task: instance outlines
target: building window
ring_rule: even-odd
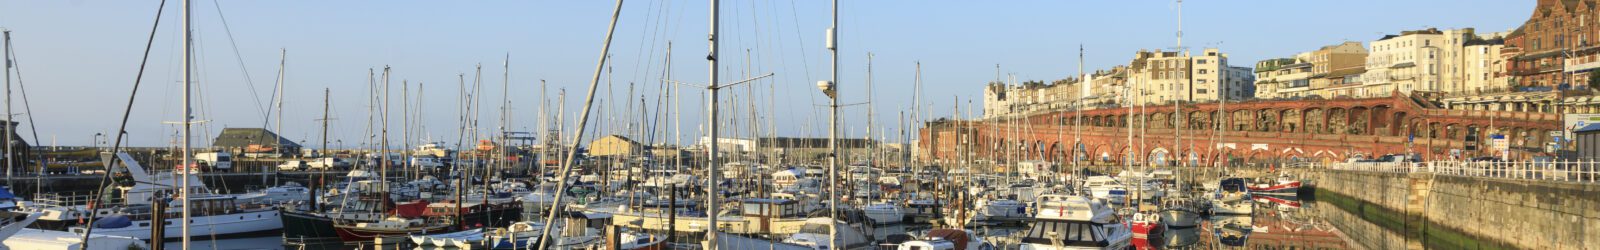
[[[1197,88],[1197,93],[1200,94],[1206,94],[1207,92],[1207,90],[1202,88],[1198,89]]]
[[[1206,60],[1204,59],[1198,59],[1196,62],[1196,64],[1206,64]]]

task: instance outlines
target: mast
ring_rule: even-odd
[[[275,152],[279,154],[279,157],[286,157],[282,141],[283,126],[282,128],[284,93],[284,87],[286,71],[286,49],[280,47],[280,66],[277,79],[276,95],[277,95],[275,106],[278,110],[275,121],[274,138]]]
[[[558,175],[557,195],[551,206],[551,212],[547,215],[545,224],[542,231],[537,249],[546,249],[547,244],[555,237],[550,237],[556,214],[556,208],[562,203],[564,195],[559,195],[567,189],[567,179],[571,172],[573,160],[576,156],[577,142],[582,140],[583,133],[587,124],[601,74],[606,64],[611,42],[622,8],[623,0],[618,0],[613,12],[597,65],[592,76],[586,99],[583,113],[578,121],[577,132],[574,136],[574,143],[571,150],[567,152],[561,163],[560,177]],[[712,222],[713,228],[716,224]],[[711,217],[714,218],[714,212]]]
[[[0,61],[5,61],[5,163],[5,186],[11,186],[11,175],[16,175],[16,168],[13,168],[13,162],[16,162],[16,154],[12,154],[11,143],[11,135],[16,135],[16,125],[11,125],[11,123],[16,123],[10,115],[15,113],[11,111],[11,30],[5,29],[0,29],[0,35],[5,41],[5,53],[0,54]],[[41,186],[37,182],[33,186]]]
[[[1174,113],[1173,117],[1177,117],[1182,119],[1172,119],[1175,131],[1173,148],[1181,148],[1182,131],[1187,124],[1189,117],[1182,112],[1182,100],[1178,99],[1178,95],[1182,93],[1182,91],[1178,84],[1174,84],[1172,100],[1173,101]],[[1182,42],[1183,33],[1182,30],[1182,0],[1176,0],[1177,6],[1178,23],[1177,42],[1177,49],[1182,51],[1185,56],[1188,54],[1187,49],[1183,47]],[[1185,62],[1186,71],[1181,76],[1189,82],[1183,84],[1192,88],[1192,79],[1188,67],[1192,67],[1192,59]],[[1181,165],[1188,165],[1189,154],[1182,154],[1180,157]],[[1189,150],[1194,150],[1191,146]],[[1183,152],[1183,150],[1178,150],[1178,152]]]
[[[16,162],[16,154],[12,154],[11,143],[11,135],[16,135],[16,125],[11,125],[11,123],[16,123],[10,115],[15,113],[11,111],[11,29],[0,29],[0,35],[5,41],[5,53],[0,54],[0,61],[5,61],[5,163],[5,186],[11,186],[11,175],[16,175],[16,168],[13,168],[13,162]],[[37,182],[33,186],[41,186]]]
[[[500,152],[500,158],[495,160],[499,162],[502,169],[509,168],[509,150],[505,147],[509,146],[509,133],[510,126],[509,118],[510,114],[509,87],[509,53],[507,53],[503,62],[503,70],[504,68],[502,87],[503,98],[502,99],[500,133],[501,145],[497,146]],[[487,186],[488,179],[485,179],[485,186]],[[485,176],[490,176],[487,172]]]
[[[717,36],[719,28],[719,0],[710,0],[710,23],[708,39],[709,51],[707,58],[709,66],[708,97],[708,114],[707,121],[709,141],[707,164],[707,170],[708,183],[707,188],[708,228],[706,237],[711,246],[710,250],[715,250],[721,246],[717,236],[718,230],[718,211],[720,207],[717,201],[717,188],[719,181],[718,161],[718,110],[717,106],[719,89],[717,87],[718,65],[718,48],[719,40]]]
[[[1080,43],[1079,63],[1078,67],[1080,76],[1079,83],[1084,85],[1080,87],[1080,92],[1076,101],[1074,112],[1075,114],[1073,127],[1074,133],[1074,140],[1070,148],[1069,159],[1072,163],[1074,173],[1078,167],[1078,154],[1081,141],[1081,124],[1082,112],[1085,107],[1083,100],[1085,96],[1090,91],[1081,91],[1085,89],[1092,89],[1093,85],[1092,81],[1083,73],[1084,53],[1083,47]]]
[[[833,94],[830,99],[830,116],[829,143],[830,150],[828,187],[830,195],[829,208],[830,219],[829,224],[829,248],[839,248],[837,222],[839,218],[838,213],[838,183],[839,147],[837,139],[838,135],[837,126],[839,122],[837,113],[839,108],[838,99],[838,54],[837,44],[838,20],[838,0],[834,0],[832,6],[832,24],[827,33],[827,47],[831,55],[831,74],[829,86]]]
[[[182,136],[182,166],[184,166],[182,183],[179,192],[181,196],[181,232],[184,236],[181,242],[181,249],[189,249],[191,242],[188,236],[192,235],[190,231],[191,212],[190,195],[191,160],[190,143],[190,130],[192,117],[191,96],[192,74],[190,70],[193,66],[192,43],[192,25],[191,0],[184,0],[182,4],[183,15],[182,22],[184,27],[182,32],[183,46],[183,62],[182,77],[184,86],[182,116],[183,123]],[[8,155],[7,162],[11,160]]]
[[[390,168],[393,159],[389,156],[389,139],[388,135],[389,113],[389,79],[391,72],[391,68],[386,65],[382,75],[383,94],[382,101],[382,111],[381,140],[380,157],[382,163],[380,173],[380,204],[378,211],[387,211],[387,202],[381,201],[389,199],[389,180],[388,176]]]
[[[329,88],[325,88],[324,105],[324,114],[322,120],[321,144],[322,154],[329,154],[327,133],[329,120],[329,103],[331,96],[331,91]],[[318,175],[318,179],[316,182],[310,183],[311,191],[309,194],[311,206],[313,211],[321,211],[316,196],[318,196],[316,190],[325,180],[325,171],[319,171]],[[327,167],[332,168],[333,160],[330,156],[329,161],[325,163]],[[321,161],[321,159],[316,160]]]
[[[415,178],[412,161],[411,144],[411,120],[409,92],[409,85],[408,80],[402,80],[402,149],[399,150],[403,160],[402,165],[402,170],[405,174],[401,178]]]

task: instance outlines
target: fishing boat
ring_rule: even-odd
[[[1075,249],[1125,249],[1130,246],[1133,235],[1130,229],[1119,221],[1111,208],[1099,201],[1080,196],[1058,195],[1044,195],[1039,198],[1039,212],[1027,233],[1023,236],[1021,249],[1042,250]]]
[[[1297,194],[1302,185],[1302,181],[1287,175],[1284,175],[1277,178],[1273,181],[1264,181],[1258,182],[1248,187],[1251,193],[1257,194],[1278,195],[1292,195]]]

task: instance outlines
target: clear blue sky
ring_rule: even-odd
[[[511,98],[515,130],[531,131],[536,120],[539,79],[548,79],[552,100],[556,89],[566,88],[568,120],[575,118],[598,55],[613,1],[221,1],[195,1],[200,106],[207,133],[196,133],[196,142],[208,141],[223,127],[259,127],[276,76],[279,48],[288,49],[284,135],[316,145],[323,87],[333,92],[333,138],[352,148],[365,135],[368,68],[394,67],[391,135],[400,139],[400,82],[424,82],[421,136],[454,143],[457,131],[457,73],[466,73],[470,85],[474,64],[484,64],[483,131],[496,130],[504,55],[511,54]],[[874,53],[875,105],[880,127],[896,127],[898,112],[910,109],[914,62],[922,62],[927,112],[948,118],[958,96],[962,106],[981,95],[981,85],[995,78],[995,65],[1022,80],[1053,80],[1076,74],[1078,44],[1087,47],[1087,71],[1127,63],[1136,50],[1174,47],[1177,19],[1173,1],[846,1],[841,8],[840,82],[844,104],[865,101],[866,54]],[[159,1],[0,1],[0,27],[11,28],[23,80],[27,85],[43,146],[55,137],[61,145],[86,145],[94,133],[116,130]],[[1187,1],[1184,6],[1185,45],[1191,48],[1220,47],[1236,66],[1247,66],[1260,59],[1286,56],[1345,41],[1371,41],[1385,34],[1428,27],[1451,28],[1475,27],[1482,33],[1514,29],[1530,15],[1534,1],[1460,0],[1238,1]],[[723,81],[741,80],[745,71],[777,74],[773,79],[726,91],[737,107],[724,110],[742,120],[723,131],[747,134],[751,102],[746,93],[756,92],[760,119],[776,118],[781,136],[824,136],[826,128],[825,98],[815,90],[815,81],[828,78],[829,59],[822,36],[829,23],[828,1],[729,1],[723,1]],[[644,94],[652,111],[656,108],[667,41],[673,41],[672,78],[698,84],[706,82],[707,1],[630,1],[625,5],[612,49],[612,89],[603,80],[600,98],[618,100],[596,118],[622,120],[643,113],[627,111],[627,99],[636,104]],[[175,128],[161,123],[179,119],[181,99],[177,1],[170,1],[164,15],[129,127],[133,146],[164,146],[175,137]],[[682,89],[684,137],[699,136],[704,101],[697,88]],[[844,117],[851,138],[865,135],[865,106],[847,108]],[[626,128],[602,123],[601,133],[619,133]],[[220,18],[226,18],[234,40],[230,42]],[[671,119],[664,118],[661,129],[671,134]],[[641,90],[626,98],[630,81]],[[240,65],[247,70],[255,90],[251,91]],[[776,110],[767,107],[775,94]]]

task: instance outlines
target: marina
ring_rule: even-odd
[[[1101,9],[1151,8],[1150,3],[939,3],[920,6],[866,2],[676,1],[545,3],[368,4],[243,2],[165,1],[93,4],[20,3],[43,13],[97,13],[122,6],[95,28],[23,12],[19,35],[30,42],[16,45],[45,65],[45,91],[30,104],[9,27],[0,29],[5,75],[4,146],[0,153],[0,249],[541,249],[592,250],[784,249],[805,250],[1324,249],[1600,249],[1600,113],[1599,51],[1583,39],[1600,28],[1582,18],[1600,12],[1598,0],[1536,0],[1527,23],[1505,30],[1424,27],[1365,41],[1347,41],[1248,65],[1228,60],[1302,49],[1273,44],[1226,45],[1217,37],[1243,35],[1215,29],[1226,14],[1297,13],[1242,3],[1200,3],[1200,47],[1184,47],[1184,0],[1158,1],[1168,8],[1112,25],[1173,32],[1173,36],[1089,36],[1076,30],[1122,16]],[[1019,25],[1006,18],[949,18],[974,13],[1024,13],[1063,8],[1086,13],[1063,25]],[[140,55],[110,60],[62,49],[66,41],[144,45]],[[107,75],[132,77],[131,85],[71,85]],[[94,132],[86,145],[60,145],[56,134]],[[87,30],[118,35],[118,39],[62,38]],[[258,86],[249,71],[271,68],[271,83]],[[93,65],[93,74],[61,72],[62,65]],[[972,43],[969,37],[1014,37],[1022,34],[1041,36]],[[994,64],[994,79],[985,77],[990,56],[1014,65]],[[1091,38],[1074,46],[1031,42]],[[1473,22],[1424,15],[1421,20],[1483,25]],[[1349,23],[1329,34],[1373,26]],[[1132,60],[1104,57],[1134,51]]]

